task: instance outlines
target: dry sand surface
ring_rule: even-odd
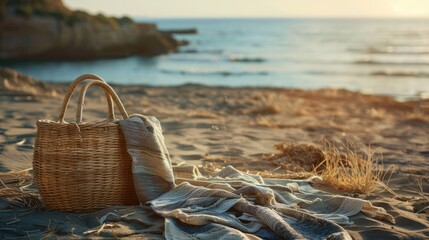
[[[281,143],[306,143],[318,145],[325,138],[334,143],[340,143],[347,139],[359,144],[368,145],[380,156],[387,172],[384,181],[392,191],[379,186],[371,193],[353,195],[371,201],[374,205],[383,207],[397,219],[395,225],[359,214],[351,218],[355,224],[346,227],[354,239],[420,239],[429,238],[429,178],[427,174],[429,170],[429,101],[425,100],[402,102],[398,102],[389,97],[372,96],[341,90],[328,89],[311,91],[279,89],[228,88],[187,85],[178,87],[113,86],[122,100],[128,112],[156,116],[162,123],[167,145],[174,163],[185,163],[217,168],[227,165],[232,165],[241,170],[278,176],[285,176],[311,169],[311,162],[289,162],[285,159],[276,161],[264,160],[274,152],[273,145]],[[22,89],[8,90],[0,89],[0,172],[30,168],[35,134],[35,122],[39,119],[57,119],[62,95],[67,85],[48,85],[42,90],[35,90],[30,93],[23,93]],[[91,91],[87,100],[84,115],[85,122],[100,120],[107,117],[104,96],[98,91]],[[68,113],[68,121],[73,121],[77,100],[73,100]],[[41,95],[52,95],[53,89],[57,92],[57,96],[51,97]]]

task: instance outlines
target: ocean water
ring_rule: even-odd
[[[399,99],[418,98],[429,98],[429,20],[408,20],[306,19],[137,19],[140,21],[157,23],[161,29],[198,28],[198,35],[175,35],[179,39],[190,41],[189,46],[182,47],[179,52],[152,58],[138,56],[116,59],[70,62],[66,61],[2,61],[0,65],[12,67],[43,80],[59,82],[67,82],[84,73],[96,73],[111,83],[172,86],[188,83],[222,86],[249,86],[260,87],[265,86],[308,89],[331,88],[342,88],[367,93],[394,96]]]

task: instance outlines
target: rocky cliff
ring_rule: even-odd
[[[127,17],[117,18],[107,17],[101,14],[91,15],[81,11],[72,11],[65,6],[61,0],[11,0],[7,1],[0,1],[0,59],[86,59],[120,57],[136,54],[143,55],[157,55],[176,50],[181,43],[175,40],[170,33],[160,32],[155,24],[138,24]]]

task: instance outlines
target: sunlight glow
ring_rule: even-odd
[[[400,15],[413,15],[417,16],[424,15],[429,13],[429,1],[427,0],[390,0],[392,8],[394,12],[399,14]]]
[[[344,17],[355,18],[429,18],[429,0],[264,0],[180,0],[125,0],[121,1],[105,0],[64,0],[65,4],[74,9],[81,9],[92,13],[96,13],[100,12],[111,15],[128,15],[138,17],[165,17],[170,18],[179,17],[183,18],[204,17],[208,18],[237,17],[308,17],[315,18],[319,17],[330,18]]]

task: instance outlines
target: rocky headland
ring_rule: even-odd
[[[132,55],[158,55],[174,51],[181,45],[187,42],[176,41],[173,37],[174,32],[166,31],[160,31],[155,24],[147,24],[137,23],[128,17],[115,18],[106,16],[102,14],[92,15],[82,11],[73,11],[66,7],[61,0],[17,0],[13,1],[0,1],[0,59],[47,59],[76,60],[121,57]]]

